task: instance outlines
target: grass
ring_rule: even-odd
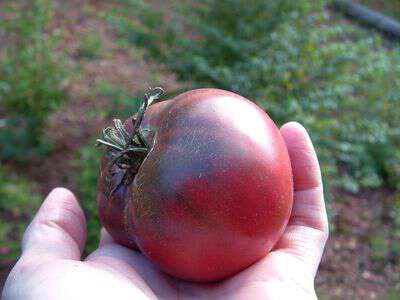
[[[97,248],[99,240],[99,235],[101,227],[97,214],[96,192],[97,178],[99,172],[100,164],[101,150],[95,147],[95,142],[94,140],[89,143],[80,149],[78,156],[75,163],[80,169],[77,179],[78,184],[78,193],[82,205],[86,213],[88,230],[87,240],[85,252],[89,253]]]
[[[98,33],[94,31],[90,31],[83,34],[80,38],[80,44],[78,49],[77,52],[78,57],[82,58],[93,59],[100,58],[103,54],[104,52],[102,40]]]
[[[65,56],[57,51],[61,35],[61,31],[51,31],[49,27],[53,20],[54,10],[54,2],[46,0],[39,0],[27,1],[19,0],[6,3],[3,9],[8,18],[0,20],[0,27],[1,31],[0,38],[5,41],[3,45],[4,55],[0,63],[0,114],[6,115],[5,126],[0,129],[0,160],[10,160],[25,161],[30,158],[43,155],[50,149],[43,137],[43,128],[50,113],[58,109],[67,98],[67,87],[72,73],[65,61]]]
[[[0,218],[2,221],[0,224],[0,244],[1,257],[0,262],[14,259],[20,254],[20,244],[24,230],[41,203],[42,198],[39,194],[35,192],[36,188],[36,184],[28,181],[19,175],[13,173],[10,169],[0,166]]]

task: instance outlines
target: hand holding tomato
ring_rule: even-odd
[[[232,92],[213,88],[204,88],[187,91],[170,100],[162,101],[149,106],[153,99],[161,96],[162,88],[149,89],[138,113],[123,123],[117,119],[113,121],[116,126],[106,128],[103,132],[103,139],[98,139],[98,143],[106,145],[98,184],[97,199],[101,224],[117,243],[139,251],[161,270],[177,278],[194,282],[216,282],[234,275],[258,261],[270,251],[282,235],[289,220],[293,202],[293,182],[291,164],[286,145],[279,130],[268,114],[246,98]]]
[[[72,193],[64,189],[56,189],[50,193],[24,235],[22,255],[7,280],[2,296],[2,300],[53,299],[69,300],[76,299],[229,299],[316,299],[313,282],[328,235],[328,227],[322,189],[321,177],[317,159],[310,140],[304,128],[296,123],[288,123],[280,129],[289,151],[294,177],[294,203],[290,220],[285,232],[272,251],[260,261],[234,276],[221,282],[212,284],[195,284],[172,278],[159,271],[142,255],[117,244],[107,234],[103,234],[99,248],[82,261],[81,257],[86,237],[86,226],[83,212]]]

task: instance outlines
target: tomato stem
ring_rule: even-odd
[[[114,156],[109,165],[110,170],[114,165],[118,165],[121,168],[129,168],[136,165],[135,163],[138,158],[142,160],[146,156],[150,149],[148,143],[139,129],[145,113],[147,109],[154,101],[158,99],[164,94],[164,90],[160,87],[153,88],[150,88],[148,92],[144,96],[144,100],[137,113],[136,118],[132,118],[133,126],[132,134],[129,134],[123,125],[121,119],[113,119],[114,126],[105,128],[103,131],[103,138],[95,140],[97,146],[103,145],[109,148],[113,152]]]

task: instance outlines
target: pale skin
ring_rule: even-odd
[[[272,251],[260,261],[234,276],[219,283],[207,284],[200,284],[185,282],[162,273],[141,254],[114,243],[111,237],[103,230],[99,247],[85,259],[81,258],[86,238],[86,221],[78,201],[71,192],[63,188],[54,189],[47,197],[34,219],[25,232],[22,244],[22,254],[7,280],[2,296],[3,300],[53,299],[61,300],[94,299],[98,300],[141,299],[317,299],[314,287],[314,280],[328,235],[328,224],[323,195],[322,183],[319,165],[312,143],[305,129],[299,123],[289,122],[280,129],[289,151],[294,177],[294,203],[291,218],[285,232]]]

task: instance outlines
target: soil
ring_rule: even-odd
[[[1,296],[1,292],[7,278],[7,277],[11,270],[14,265],[14,262],[10,263],[5,263],[1,265],[0,266],[0,294]]]
[[[357,196],[338,191],[334,193],[332,209],[335,213],[332,231],[330,235],[316,280],[316,287],[322,299],[384,299],[396,287],[398,292],[400,280],[400,258],[390,250],[398,240],[394,239],[393,233],[394,224],[390,209],[393,205],[394,197],[390,191],[379,190],[364,192]],[[389,299],[400,299],[399,297]]]
[[[31,163],[27,169],[22,170],[30,179],[39,183],[40,192],[44,195],[56,186],[64,186],[76,191],[75,181],[76,167],[71,162],[76,159],[78,149],[92,139],[111,120],[101,115],[86,117],[93,112],[105,110],[111,103],[110,96],[94,95],[93,91],[100,82],[108,82],[121,87],[131,95],[137,95],[151,85],[161,85],[167,90],[175,90],[183,86],[173,75],[160,70],[159,66],[154,65],[143,58],[142,50],[120,47],[115,31],[105,22],[103,15],[109,4],[105,1],[87,1],[73,0],[58,2],[58,12],[54,26],[64,28],[64,40],[59,50],[68,53],[71,65],[80,68],[81,76],[73,79],[68,88],[69,100],[62,108],[51,116],[46,132],[48,137],[55,145],[55,149],[46,160]],[[335,190],[331,208],[334,213],[330,238],[316,280],[316,286],[320,299],[384,299],[400,281],[400,258],[388,250],[393,242],[392,235],[393,219],[388,208],[394,203],[392,192],[385,190],[367,191],[354,195]],[[104,53],[99,57],[92,59],[79,57],[79,35],[95,30],[100,36]],[[1,262],[0,267],[0,291],[13,262]],[[378,241],[374,240],[375,236],[382,237]],[[157,68],[157,77],[153,74]]]

